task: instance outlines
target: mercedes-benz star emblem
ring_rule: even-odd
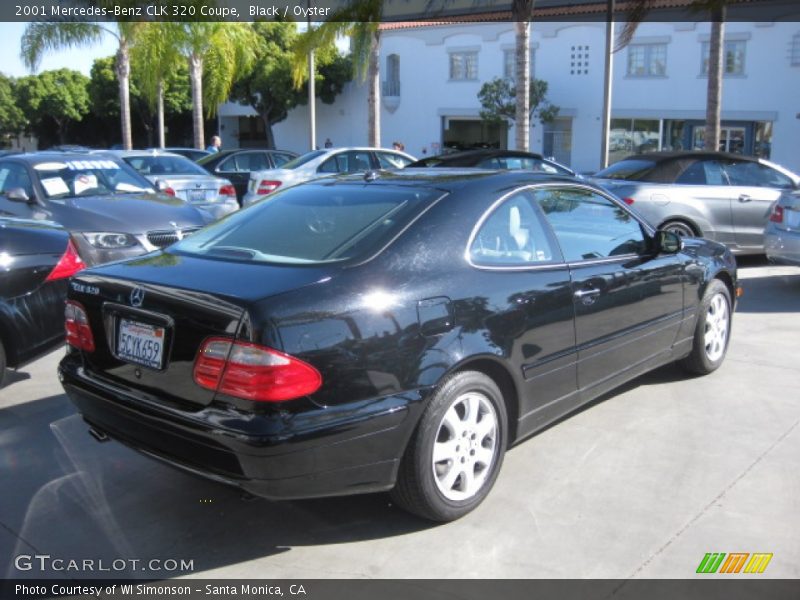
[[[136,307],[140,307],[142,304],[144,299],[145,291],[142,287],[137,286],[131,291],[130,298],[130,302],[131,306]]]

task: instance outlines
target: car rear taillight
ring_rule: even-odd
[[[775,205],[770,215],[769,220],[776,223],[783,223],[784,213],[784,208],[779,205]]]
[[[236,198],[236,191],[234,185],[228,184],[220,187],[218,194],[221,196],[226,196]]]
[[[629,197],[626,197],[622,199],[625,204],[630,205],[634,204],[635,200],[633,198]]]
[[[262,195],[266,195],[274,191],[279,187],[280,187],[282,182],[275,180],[261,180],[257,187],[257,194]]]
[[[95,351],[95,345],[87,314],[83,306],[76,301],[68,300],[65,305],[65,322],[66,342],[73,347],[90,352]]]
[[[85,268],[86,264],[79,255],[72,239],[69,239],[65,251],[55,266],[44,281],[51,281],[66,278]]]
[[[270,348],[247,342],[238,342],[225,338],[208,338],[202,345],[195,361],[193,373],[195,382],[202,387],[220,392],[235,397],[255,401],[278,402],[300,397],[313,393],[322,386],[322,377],[314,367],[296,358]]]
[[[165,194],[174,197],[176,196],[176,193],[174,189],[170,187],[167,187],[162,190],[161,191]]]

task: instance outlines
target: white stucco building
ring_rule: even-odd
[[[469,146],[485,144],[513,147],[513,127],[490,128],[480,121],[477,94],[484,81],[513,74],[514,26],[511,22],[446,24],[384,24],[381,41],[382,112],[381,116],[382,146],[401,139],[409,153],[418,156],[438,153],[444,145]],[[612,162],[636,151],[698,147],[702,143],[707,81],[705,70],[710,24],[681,22],[642,24],[630,45],[614,55],[612,126],[609,143]],[[731,151],[763,155],[800,173],[800,24],[791,22],[763,23],[728,22],[725,34],[725,71],[722,110],[724,148]],[[534,22],[531,29],[533,76],[549,83],[549,100],[560,107],[559,119],[549,125],[533,122],[531,149],[553,157],[583,172],[599,168],[603,87],[605,23]],[[328,137],[338,146],[367,144],[366,87],[359,82],[350,83],[332,106],[317,102],[317,143],[320,147]],[[254,134],[241,135],[242,129],[253,128],[250,109],[229,104],[220,108],[220,124],[225,148],[255,144]],[[274,129],[278,147],[300,152],[308,150],[308,108],[300,107]]]

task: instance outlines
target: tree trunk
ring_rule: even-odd
[[[204,149],[204,132],[203,109],[202,86],[203,58],[192,53],[189,58],[189,71],[191,83],[192,105],[192,113],[194,136],[194,145],[196,149]]]
[[[529,151],[530,123],[530,24],[534,4],[534,0],[512,0],[512,17],[515,22],[515,88],[516,92],[515,103],[515,146],[517,150]]]
[[[517,21],[515,25],[516,31],[516,71],[515,75],[516,83],[515,88],[516,92],[515,121],[515,146],[517,150],[528,151],[530,146],[530,116],[529,112],[530,100],[530,29],[529,22]]]
[[[368,145],[371,147],[380,147],[381,130],[380,123],[380,75],[379,66],[380,32],[376,29],[372,34],[371,38],[368,71]]]
[[[157,117],[158,139],[158,147],[163,149],[165,146],[165,133],[164,110],[164,84],[163,80],[159,80],[157,90]]]
[[[706,151],[718,151],[720,142],[720,128],[723,72],[724,62],[724,31],[725,7],[721,6],[711,11],[712,22],[709,46],[708,80],[706,118],[704,145]]]
[[[274,133],[272,128],[272,124],[266,113],[262,113],[261,117],[264,124],[266,143],[266,147],[269,149],[275,149],[275,142]],[[315,148],[311,148],[312,150]]]
[[[131,113],[130,106],[130,94],[129,89],[130,67],[129,48],[126,40],[121,37],[119,47],[116,58],[116,71],[119,87],[122,142],[123,149],[128,150],[132,149]]]

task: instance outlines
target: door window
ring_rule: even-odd
[[[285,164],[294,158],[292,155],[284,153],[272,153],[271,156],[274,164],[274,168],[278,168]]]
[[[585,189],[571,188],[546,188],[534,191],[535,199],[552,227],[566,261],[573,262],[644,253],[647,249],[647,237],[639,222],[626,210],[603,196]]]
[[[727,185],[722,167],[718,161],[710,160],[698,160],[693,163],[676,179],[676,183],[691,185]]]
[[[371,167],[370,157],[368,152],[356,151],[351,151],[338,154],[324,162],[319,168],[317,172],[330,173],[345,173],[365,171],[369,170]]]
[[[27,171],[22,165],[14,164],[7,164],[0,167],[0,193],[5,194],[10,190],[17,188],[22,188],[31,199],[34,195],[32,183]]]
[[[725,168],[732,185],[743,186],[749,186],[791,189],[794,187],[791,179],[776,170],[756,162],[746,161],[732,161],[725,164]]]
[[[388,152],[376,152],[375,154],[382,169],[389,169],[402,168],[413,162],[401,155]]]
[[[543,225],[533,200],[532,191],[524,190],[513,195],[495,209],[482,223],[473,238],[470,248],[470,256],[472,263],[478,266],[507,266],[516,267],[533,265],[562,260],[555,249],[556,244]]]

